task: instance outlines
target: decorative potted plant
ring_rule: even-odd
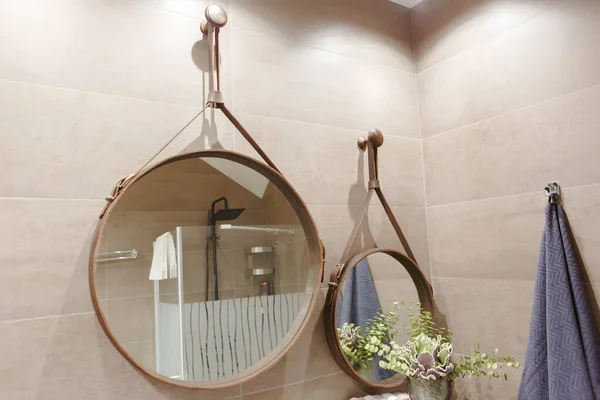
[[[503,368],[519,368],[519,364],[513,357],[498,357],[498,349],[494,349],[493,356],[471,348],[470,355],[462,355],[457,362],[452,362],[453,348],[451,341],[451,332],[443,328],[437,328],[433,322],[430,312],[422,310],[418,304],[418,313],[409,314],[410,318],[410,327],[406,330],[412,338],[401,346],[393,341],[388,344],[382,344],[377,354],[383,358],[379,363],[381,368],[392,370],[405,375],[408,379],[410,396],[414,400],[445,400],[450,398],[451,390],[451,383],[458,378],[487,376],[491,378],[498,378],[502,375],[498,371]],[[505,372],[502,376],[507,379]]]

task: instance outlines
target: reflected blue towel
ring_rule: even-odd
[[[365,258],[356,265],[345,279],[343,297],[342,301],[338,302],[337,317],[337,326],[340,327],[345,323],[353,323],[358,326],[365,327],[370,319],[374,318],[381,309],[379,300],[370,270],[368,262]],[[378,381],[387,379],[395,374],[393,371],[385,370],[379,367],[379,357],[375,357],[376,377]]]
[[[546,224],[542,240],[537,273],[529,341],[518,400],[600,400],[600,339],[589,302],[586,296],[573,246],[562,208],[557,204],[548,204],[546,211]]]

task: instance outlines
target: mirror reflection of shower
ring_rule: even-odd
[[[253,294],[260,296],[267,296],[275,294],[275,283],[274,279],[276,259],[275,253],[281,240],[270,240],[260,234],[272,235],[276,238],[282,237],[292,241],[297,229],[271,226],[242,225],[233,223],[247,208],[229,208],[229,198],[223,196],[213,201],[207,213],[205,253],[205,301],[210,300],[212,295],[212,300],[220,300],[219,287],[219,244],[222,234],[226,235],[232,231],[245,231],[249,233],[254,233],[263,238],[263,242],[259,242],[245,249],[244,253],[246,257],[246,277],[252,282]]]
[[[216,232],[216,222],[231,221],[237,219],[245,210],[245,208],[230,209],[228,201],[226,197],[220,197],[212,202],[210,211],[208,211],[207,224],[208,231],[207,236],[205,256],[206,274],[206,300],[209,301],[209,279],[211,267],[209,259],[211,259],[210,255],[212,255],[212,268],[213,280],[214,300],[219,300],[218,273],[217,248],[217,240],[219,239]],[[223,202],[224,208],[215,212],[215,207],[219,202]]]
[[[297,331],[300,316],[304,316],[315,285],[310,270],[317,259],[310,253],[306,234],[295,207],[277,185],[252,168],[223,158],[205,156],[185,159],[164,166],[135,183],[120,200],[107,223],[101,244],[107,253],[98,254],[98,271],[110,277],[106,291],[110,308],[101,305],[109,323],[122,346],[133,354],[140,354],[139,361],[147,368],[165,377],[187,381],[217,381],[243,375],[290,340]]]

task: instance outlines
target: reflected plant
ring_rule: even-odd
[[[406,333],[413,339],[415,339],[421,335],[425,335],[432,338],[440,336],[443,342],[451,342],[452,332],[444,327],[437,327],[434,321],[431,312],[422,309],[420,304],[418,302],[416,312],[409,313],[409,325],[406,329]],[[408,309],[412,311],[412,308]]]
[[[393,309],[387,312],[380,312],[374,317],[368,321],[365,327],[357,326],[351,323],[344,323],[341,328],[338,328],[338,340],[341,348],[350,363],[357,372],[366,369],[385,344],[397,334],[395,327],[399,320],[399,312],[408,306],[403,302],[397,301],[393,303]],[[412,309],[412,301],[410,305]]]
[[[371,353],[358,346],[363,337],[361,333],[362,328],[353,324],[344,323],[342,327],[338,329],[338,340],[342,350],[355,370],[362,370],[368,363],[371,359]]]

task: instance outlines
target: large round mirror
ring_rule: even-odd
[[[328,342],[335,359],[342,368],[366,387],[373,388],[392,389],[399,388],[404,382],[405,376],[379,366],[382,359],[378,352],[384,344],[388,345],[392,341],[402,344],[409,340],[410,320],[420,310],[433,311],[433,301],[430,286],[418,267],[411,259],[394,250],[371,249],[352,258],[331,283],[327,298],[326,317],[326,330]]]
[[[196,388],[223,387],[240,383],[272,365],[285,354],[304,326],[315,304],[322,268],[322,255],[316,228],[303,202],[285,179],[271,168],[242,155],[224,151],[203,151],[178,156],[164,161],[132,180],[109,207],[100,224],[92,256],[90,282],[95,306],[104,329],[119,351],[136,366],[155,378],[182,386]]]

